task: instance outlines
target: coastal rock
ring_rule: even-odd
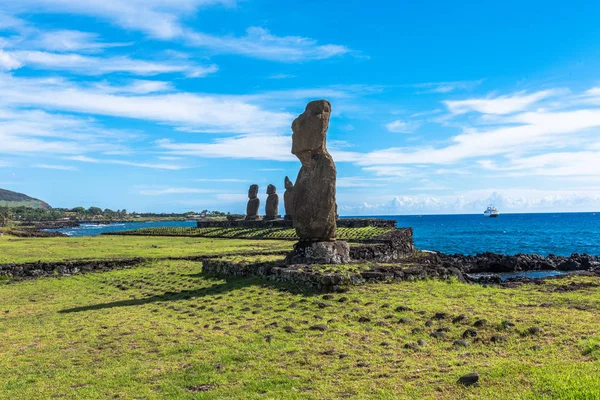
[[[246,215],[246,220],[255,220],[259,219],[258,213],[260,205],[260,200],[258,197],[258,193],[259,187],[255,183],[249,187],[248,196],[249,200],[247,204]]]
[[[293,205],[294,185],[286,175],[284,183],[285,185],[284,201],[285,213],[284,220],[293,220]]]
[[[297,234],[301,240],[330,240],[336,238],[336,168],[332,158],[326,148],[326,135],[328,128],[331,111],[331,104],[325,100],[319,100],[308,103],[304,112],[292,124],[293,135],[292,154],[296,155],[302,164],[294,186],[293,207],[292,213]]]
[[[266,217],[264,218],[267,220],[272,220],[278,218],[278,214],[279,198],[276,192],[276,187],[270,183],[267,188],[267,192],[268,196],[266,203],[265,210]]]

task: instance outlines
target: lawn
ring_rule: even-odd
[[[346,293],[329,295],[305,293],[255,279],[224,280],[203,276],[201,263],[185,260],[154,260],[132,269],[0,284],[0,399],[78,398],[83,399],[330,399],[347,398],[370,399],[600,399],[600,283],[597,277],[570,277],[509,289],[436,281],[407,282],[353,287]],[[178,238],[163,242],[150,237],[118,243],[123,237],[76,239],[76,249],[64,244],[72,239],[26,239],[32,254],[39,250],[46,259],[80,256],[87,258],[105,254],[133,257],[136,249],[150,250],[152,245],[173,246],[173,254],[190,252],[224,254],[241,250],[242,242],[255,249],[259,243]],[[464,387],[455,382],[461,375],[475,371],[482,376],[478,387]],[[4,260],[26,257],[3,237],[0,246]],[[478,335],[455,344],[469,328]],[[165,256],[171,249],[159,248],[156,258]],[[430,335],[440,328],[446,337],[435,338]],[[487,319],[485,326],[474,327],[476,320]],[[451,322],[462,313],[464,320]],[[427,343],[416,346],[420,338]]]
[[[291,250],[294,242],[275,240],[253,241],[237,239],[190,238],[172,237],[104,236],[91,237],[53,238],[37,238],[33,239],[2,236],[0,240],[0,263],[16,263],[42,261],[55,261],[81,259],[111,259],[141,257],[150,258],[159,258],[201,256],[214,255],[222,253],[233,254],[254,251],[267,252]]]

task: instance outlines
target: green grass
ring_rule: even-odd
[[[269,252],[287,250],[291,250],[293,243],[281,241],[256,241],[224,239],[200,238],[161,237],[111,236],[60,238],[38,238],[32,239],[3,236],[0,239],[0,263],[73,260],[78,259],[111,259],[141,257],[150,258],[161,258],[243,253],[253,251]]]
[[[298,240],[295,230],[291,228],[251,228],[239,227],[217,228],[163,227],[156,228],[144,228],[136,230],[115,233],[116,235],[169,236],[178,236],[224,238],[253,239]],[[363,228],[337,228],[337,238],[341,240],[352,241],[365,241],[372,240],[390,232],[395,228],[361,227]]]
[[[307,293],[255,279],[222,280],[202,276],[202,263],[183,260],[152,261],[132,269],[0,284],[0,399],[107,399],[342,399],[600,399],[600,317],[600,279],[574,276],[516,288],[497,288],[438,281],[425,281],[357,286],[332,298]],[[52,260],[78,253],[86,258],[105,252],[114,256],[133,256],[136,249],[151,250],[153,244],[163,246],[157,255],[199,253],[226,254],[246,243],[254,249],[268,242],[174,238],[108,237],[72,240],[78,248],[65,247],[71,239],[29,239],[17,245]],[[455,383],[459,376],[474,371],[481,375],[480,386],[467,388]],[[24,257],[24,253],[15,251],[15,242],[1,238],[0,258]],[[452,343],[471,327],[479,334],[466,348],[455,348]],[[577,290],[561,292],[555,288],[573,282],[588,283]],[[446,339],[434,339],[428,335],[441,326],[449,328]],[[403,348],[406,343],[415,343],[422,338],[428,343],[415,351]],[[448,312],[449,318],[425,325],[437,312]],[[308,329],[315,324],[327,324],[328,330],[321,332]],[[543,328],[539,335],[522,334],[533,326]],[[245,261],[269,260],[277,256],[250,256]],[[482,318],[489,322],[483,328],[473,328],[473,322]],[[466,321],[453,324],[450,318],[465,313]],[[504,320],[514,321],[514,328],[503,328]],[[490,341],[494,335],[506,338],[501,342]],[[410,307],[411,311],[395,311],[398,306]],[[359,322],[359,317],[370,317],[370,322]],[[285,327],[291,326],[295,332],[287,333]]]

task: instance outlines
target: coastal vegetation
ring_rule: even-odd
[[[15,192],[0,188],[0,207],[23,207],[35,209],[49,209],[50,207],[47,203],[38,199],[28,196],[24,194]]]
[[[375,398],[548,399],[591,399],[600,397],[600,337],[597,330],[600,309],[598,277],[571,276],[507,288],[434,280],[353,286],[346,293],[320,294],[258,279],[222,279],[203,274],[201,261],[166,259],[196,255],[212,255],[234,260],[265,261],[278,259],[278,255],[243,256],[244,252],[290,250],[292,242],[283,241],[166,237],[110,236],[79,238],[20,239],[0,237],[0,263],[19,263],[35,260],[94,259],[143,256],[151,260],[130,269],[0,284],[0,355],[0,398],[96,398],[251,399],[266,398],[299,399]],[[473,371],[480,375],[479,385],[468,387],[457,383],[458,378]]]

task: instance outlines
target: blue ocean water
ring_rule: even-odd
[[[592,255],[600,255],[600,211],[597,216],[595,213],[548,213],[526,214],[502,214],[497,218],[485,218],[482,214],[456,215],[392,216],[380,216],[376,218],[395,219],[398,227],[413,227],[415,246],[420,249],[438,251],[446,253],[476,254],[488,251],[503,254],[531,253],[545,256],[552,254],[567,256],[573,253],[586,253]],[[79,227],[57,230],[72,236],[91,236],[103,233],[153,227],[195,226],[195,221],[171,221],[167,222],[136,222],[101,225],[83,225]]]
[[[52,229],[47,231],[61,232],[70,236],[95,236],[107,232],[115,232],[145,228],[164,227],[196,227],[196,221],[163,221],[161,222],[130,222],[106,224],[83,224],[78,227],[61,229]]]
[[[502,214],[497,218],[485,218],[483,214],[457,215],[390,216],[377,218],[396,219],[398,227],[413,227],[415,246],[420,249],[438,251],[446,253],[476,254],[488,251],[509,255],[520,253],[528,253],[546,256],[550,254],[566,256],[576,253],[586,253],[592,255],[600,255],[600,212],[596,214],[591,213],[546,213],[524,214]]]

